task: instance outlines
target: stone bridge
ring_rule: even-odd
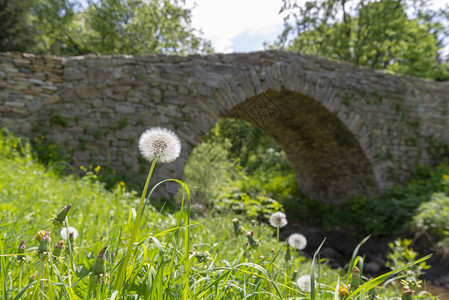
[[[349,64],[296,53],[280,52],[262,52],[246,54],[175,56],[89,56],[63,58],[9,52],[0,54],[0,126],[7,126],[14,132],[32,137],[44,136],[70,150],[77,164],[106,164],[132,174],[147,172],[148,164],[140,160],[137,149],[138,138],[143,130],[151,126],[171,127],[180,137],[183,144],[182,158],[173,163],[159,167],[159,178],[174,177],[181,178],[186,161],[192,150],[220,117],[233,117],[242,119],[257,125],[276,141],[286,153],[296,174],[298,185],[305,194],[334,203],[351,195],[381,193],[387,186],[404,181],[415,165],[433,163],[432,148],[449,140],[449,84],[393,75]]]

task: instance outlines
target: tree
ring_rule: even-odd
[[[177,0],[156,0],[150,1],[130,0],[126,1],[116,0],[103,0],[97,4],[92,1],[85,15],[86,25],[92,29],[88,38],[89,43],[93,48],[102,53],[128,53],[133,54],[158,53],[169,53],[185,54],[196,52],[211,52],[210,43],[204,41],[197,36],[195,30],[190,26],[191,20],[190,10],[181,7]]]
[[[86,32],[83,23],[81,8],[81,4],[75,0],[35,0],[33,5],[30,9],[34,17],[32,21],[38,32],[36,39],[36,46],[33,52],[44,53],[49,53],[57,55],[81,55],[90,52],[90,48],[87,44],[85,37]]]
[[[197,32],[191,26],[191,11],[182,7],[179,0],[89,0],[85,1],[75,0],[35,0],[32,10],[34,17],[33,21],[40,35],[35,52],[42,52],[63,55],[77,55],[89,53],[110,54],[146,54],[150,53],[183,54],[202,52],[211,52],[210,43],[200,38]]]
[[[34,30],[29,21],[28,7],[30,6],[31,0],[0,0],[0,51],[28,51],[34,42]]]
[[[366,0],[357,1],[353,0],[309,0],[302,7],[294,1],[284,0],[283,10],[290,12],[285,23],[285,29],[278,42],[278,47],[286,46],[289,50],[318,55],[366,66],[377,69],[385,69],[394,73],[411,75],[435,79],[447,79],[447,64],[442,63],[438,53],[442,46],[442,40],[448,35],[442,22],[442,15],[428,9],[426,2],[407,1],[403,0],[382,0],[378,1]],[[289,38],[292,34],[296,36],[290,41]]]

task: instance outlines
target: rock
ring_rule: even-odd
[[[38,79],[32,78],[30,78],[29,81],[31,83],[39,85],[43,85],[46,83],[43,81]]]
[[[115,108],[115,109],[117,112],[122,113],[128,114],[133,113],[135,112],[135,108],[133,106],[127,105],[117,105]]]
[[[77,94],[81,99],[85,99],[90,97],[94,97],[96,94],[96,90],[93,86],[89,85],[82,85],[75,88],[76,95]]]
[[[79,80],[84,78],[85,76],[85,74],[76,69],[72,68],[65,68],[64,71],[64,80],[69,81]]]
[[[31,111],[38,111],[41,107],[41,103],[39,99],[36,99],[28,103],[28,107],[30,110]]]

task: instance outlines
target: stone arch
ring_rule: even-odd
[[[372,165],[352,132],[338,117],[327,109],[318,101],[299,93],[288,91],[270,91],[253,97],[229,110],[224,116],[242,119],[257,126],[274,139],[286,153],[294,170],[300,190],[308,196],[324,200],[331,203],[339,202],[344,199],[358,194],[369,195],[379,193],[379,188]]]
[[[309,195],[335,201],[358,192],[368,194],[384,191],[386,187],[405,182],[415,165],[436,163],[440,159],[432,153],[432,145],[449,142],[448,120],[449,104],[449,84],[388,74],[366,68],[313,56],[288,52],[267,51],[253,53],[180,56],[153,55],[143,56],[104,56],[90,55],[66,58],[18,53],[0,53],[0,126],[7,126],[14,132],[34,137],[44,133],[47,139],[73,150],[73,156],[77,164],[105,164],[131,175],[143,175],[146,164],[138,160],[137,141],[139,134],[152,125],[174,129],[182,140],[184,149],[180,158],[171,164],[161,166],[155,180],[170,177],[180,178],[189,153],[220,116],[237,115],[247,111],[249,105],[264,95],[292,115],[289,120],[285,113],[265,129],[281,144],[287,144],[282,138],[295,140],[296,148],[284,146],[293,165],[297,155],[304,164],[316,161],[318,165],[309,168],[309,174],[322,174],[323,181],[302,175],[298,166],[298,179],[310,183]],[[333,154],[338,153],[341,175],[331,167]],[[311,118],[310,114],[316,114],[316,118],[325,121],[303,122],[293,117],[303,115],[303,119]],[[297,152],[302,147],[316,149],[308,155]],[[297,136],[284,134],[291,132],[297,128]],[[312,123],[317,125],[307,130],[301,130]],[[318,148],[317,140],[324,144]]]

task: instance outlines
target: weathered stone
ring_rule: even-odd
[[[12,53],[0,54],[0,125],[7,124],[19,133],[27,133],[33,128],[45,128],[49,137],[77,151],[77,158],[83,163],[111,161],[113,167],[131,170],[139,168],[128,164],[135,164],[137,137],[134,133],[143,131],[146,127],[160,125],[177,128],[185,149],[172,170],[161,169],[160,176],[173,175],[181,176],[183,165],[191,149],[221,116],[234,117],[246,120],[260,127],[277,141],[290,159],[301,189],[307,195],[335,202],[357,193],[370,194],[381,192],[389,185],[402,182],[417,163],[434,163],[428,150],[429,138],[440,142],[449,141],[449,133],[446,129],[449,125],[449,88],[447,84],[391,75],[347,64],[295,53],[259,52],[261,53],[179,57],[158,55],[136,57],[119,55],[107,56],[93,55],[63,58]],[[67,121],[66,128],[49,120],[57,112]],[[67,138],[67,131],[77,136],[75,140]]]
[[[120,113],[123,113],[128,114],[133,113],[135,112],[135,108],[133,106],[125,105],[117,105],[115,108],[116,111]]]
[[[97,108],[101,107],[103,104],[102,100],[100,99],[95,99],[92,103],[93,106]]]
[[[58,94],[56,92],[54,95],[53,93],[50,97],[49,96],[45,102],[47,104],[52,104],[56,103],[60,101],[60,98]]]
[[[82,86],[77,86],[75,89],[76,94],[82,99],[91,98],[95,96],[97,91],[94,86],[88,85],[80,85]]]
[[[32,78],[30,78],[29,81],[31,83],[39,85],[43,85],[46,83],[43,81],[38,79]]]
[[[64,69],[64,80],[68,81],[79,80],[84,78],[85,76],[85,74],[76,69],[71,68],[68,68]]]
[[[28,103],[28,107],[30,110],[31,111],[38,111],[41,107],[41,103],[39,99],[36,99]]]
[[[4,103],[6,106],[13,107],[25,107],[26,103],[22,101],[15,101],[13,102],[7,101]]]

